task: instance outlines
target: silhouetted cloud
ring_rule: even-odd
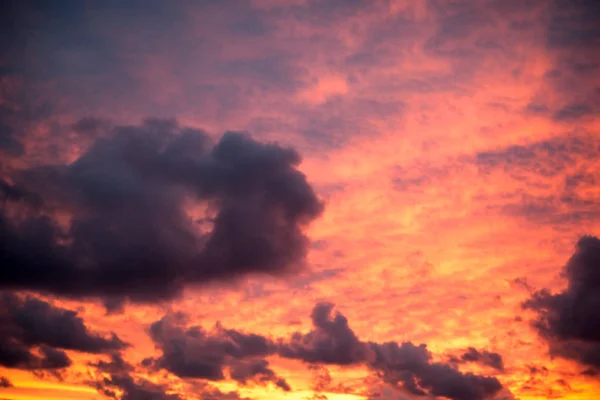
[[[504,371],[504,365],[503,360],[501,355],[495,352],[490,352],[486,350],[478,350],[473,347],[469,347],[464,353],[459,356],[454,356],[450,358],[451,361],[457,363],[467,363],[472,362],[491,367],[499,371]]]
[[[305,334],[298,332],[293,334],[289,340],[282,341],[279,345],[278,353],[283,357],[299,359],[309,363],[318,363],[344,365],[359,363],[366,360],[368,355],[368,347],[360,341],[349,327],[347,319],[339,313],[333,314],[333,303],[318,303],[314,308],[311,314],[311,318],[313,325],[313,330]]]
[[[400,387],[413,394],[443,396],[453,400],[473,400],[489,398],[502,389],[502,385],[496,378],[462,373],[451,365],[431,362],[431,355],[424,344],[416,346],[409,342],[402,343],[390,342],[385,343],[361,342],[350,328],[346,318],[340,313],[332,313],[333,303],[319,303],[314,308],[311,316],[315,329],[306,335],[294,334],[290,342],[294,344],[292,352],[284,346],[279,351],[280,356],[302,359],[307,362],[344,365],[355,364],[363,364],[368,366],[381,376],[384,381],[393,386]]]
[[[399,344],[395,342],[377,343],[360,341],[350,327],[346,318],[339,312],[333,312],[334,304],[326,302],[316,304],[311,314],[313,329],[307,333],[296,332],[289,338],[281,338],[275,341],[263,336],[225,329],[218,323],[213,332],[207,332],[198,326],[186,327],[184,315],[168,315],[150,326],[150,335],[161,352],[160,358],[145,360],[143,364],[152,368],[163,368],[182,378],[201,378],[211,380],[225,380],[225,369],[229,368],[230,378],[242,383],[251,380],[256,383],[272,383],[287,391],[290,387],[270,369],[267,361],[261,358],[275,354],[283,358],[297,359],[315,366],[331,364],[340,366],[363,365],[368,367],[388,384],[416,395],[444,396],[452,400],[480,400],[490,398],[504,388],[496,378],[461,372],[452,365],[432,362],[432,357],[425,344],[415,345],[409,342]],[[488,357],[493,366],[498,367],[498,360],[489,353],[480,353],[481,357]]]
[[[96,388],[102,395],[112,398],[122,400],[136,400],[140,399],[149,400],[180,400],[183,398],[176,394],[167,394],[165,385],[158,385],[144,379],[134,379],[131,375],[127,374],[117,375],[113,374],[99,382]],[[122,392],[120,396],[115,392],[115,388]]]
[[[8,193],[18,187],[41,198],[44,205],[36,214],[18,218],[5,211],[0,216],[0,232],[3,238],[0,248],[0,287],[41,291],[70,296],[102,296],[114,304],[124,299],[150,302],[176,296],[185,285],[232,279],[248,273],[278,274],[293,270],[303,262],[308,242],[301,228],[320,215],[323,207],[302,173],[296,169],[301,157],[292,149],[257,142],[245,134],[228,132],[215,144],[200,130],[179,127],[174,120],[148,120],[140,126],[118,126],[109,137],[99,139],[75,161],[67,165],[44,165],[16,172],[13,177],[16,184],[2,191]],[[57,212],[71,215],[70,223],[66,228],[53,219]],[[194,217],[189,214],[190,206],[205,211]]]
[[[2,376],[0,376],[0,388],[5,388],[12,387],[13,385],[10,380],[6,377]]]
[[[269,367],[269,363],[262,358],[275,352],[275,347],[271,340],[259,335],[226,329],[218,323],[211,333],[198,326],[186,327],[183,323],[182,316],[173,315],[164,317],[152,324],[149,331],[151,337],[161,352],[161,356],[155,359],[146,359],[143,364],[155,369],[165,369],[182,378],[201,378],[214,381],[226,379],[225,370],[229,369],[230,378],[242,384],[251,382],[264,385],[270,382],[288,392],[290,388],[285,380],[277,376]]]
[[[87,382],[101,394],[110,398],[122,400],[136,400],[140,399],[157,400],[181,400],[182,398],[176,394],[167,394],[169,388],[165,385],[158,385],[144,379],[136,379],[131,374],[135,369],[131,364],[125,361],[120,353],[116,352],[110,355],[110,361],[101,360],[95,363],[88,364],[96,369],[99,374],[94,381]],[[118,395],[117,389],[122,394]]]
[[[542,337],[549,342],[550,354],[574,360],[588,367],[600,369],[600,271],[598,267],[600,263],[600,239],[592,236],[583,236],[577,243],[575,252],[568,261],[564,269],[564,275],[568,281],[568,287],[561,292],[553,294],[546,289],[539,290],[523,303],[524,308],[533,310],[539,315],[534,322],[534,326]]]
[[[273,382],[278,387],[285,391],[289,391],[292,389],[287,382],[282,378],[278,377],[275,373],[269,366],[269,362],[263,359],[257,359],[259,360],[241,361],[235,362],[230,369],[230,378],[242,384],[245,384],[251,382],[262,384]]]
[[[53,306],[49,303],[32,297],[21,297],[8,293],[0,295],[0,323],[2,327],[0,331],[0,365],[10,368],[31,369],[58,369],[67,367],[71,365],[71,361],[65,352],[60,349],[71,350],[89,353],[101,353],[121,349],[127,345],[114,335],[106,337],[90,331],[76,312]]]

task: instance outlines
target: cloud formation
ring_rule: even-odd
[[[0,250],[0,262],[6,266],[0,273],[0,287],[7,289],[25,289],[78,297],[96,296],[118,301],[124,299],[149,302],[169,298],[179,294],[184,285],[229,280],[250,273],[280,274],[294,269],[304,261],[308,240],[301,228],[320,215],[323,207],[303,174],[296,169],[301,159],[296,151],[273,144],[262,144],[244,134],[228,132],[215,144],[204,131],[179,126],[174,120],[148,120],[137,126],[119,126],[94,142],[89,149],[71,163],[62,165],[42,165],[14,172],[11,177],[13,184],[2,183],[3,198],[11,205],[3,208],[0,217],[0,233],[3,238]],[[24,198],[26,192],[41,201],[30,205],[26,213],[15,201]]]
[[[70,350],[88,353],[97,354],[124,349],[128,345],[122,341],[114,334],[106,336],[90,331],[76,311],[56,307],[47,302],[28,296],[23,297],[8,293],[2,293],[0,297],[0,365],[10,368],[15,368],[32,370],[45,369],[58,369],[65,368],[71,365],[71,360],[63,350]]]
[[[271,382],[282,390],[289,391],[290,387],[285,380],[277,376],[273,370],[269,367],[269,363],[263,358],[275,352],[275,347],[270,339],[263,336],[224,328],[218,323],[210,333],[199,326],[185,327],[183,315],[173,315],[164,317],[150,326],[149,332],[152,339],[161,353],[161,357],[144,359],[143,365],[155,369],[164,369],[181,378],[198,378],[214,381],[226,379],[225,370],[228,369],[230,378],[242,384],[252,383],[265,385]]]
[[[0,376],[0,388],[6,388],[11,387],[13,386],[11,382],[8,378],[4,376]]]
[[[312,366],[326,365],[349,366],[366,366],[387,384],[415,395],[444,396],[452,400],[481,400],[490,398],[504,388],[496,378],[461,372],[452,365],[432,361],[432,356],[425,344],[415,345],[410,342],[397,343],[393,342],[378,343],[360,341],[350,327],[347,320],[341,313],[333,311],[334,304],[325,302],[316,304],[311,313],[313,329],[307,333],[296,332],[288,338],[270,339],[264,336],[225,329],[218,323],[213,332],[207,332],[197,325],[186,329],[184,315],[165,316],[150,327],[150,335],[161,352],[159,359],[146,359],[144,365],[156,368],[163,368],[182,378],[201,378],[211,380],[221,380],[225,378],[224,369],[229,368],[231,379],[244,383],[248,380],[258,383],[272,382],[283,390],[289,390],[289,386],[270,369],[265,357],[276,354],[280,357],[300,360]]]
[[[301,360],[308,363],[317,363],[343,365],[357,364],[368,359],[368,346],[360,341],[348,325],[348,321],[342,314],[333,312],[334,305],[330,303],[318,303],[313,309],[311,315],[313,330],[305,334],[298,332],[294,333],[289,340],[281,341],[278,348],[278,353],[283,357]]]
[[[478,350],[473,347],[469,347],[464,353],[459,356],[453,356],[449,359],[453,362],[458,363],[469,363],[471,362],[476,363],[493,368],[499,371],[504,371],[504,365],[503,360],[501,355],[495,352],[490,352],[486,350]]]
[[[564,269],[564,275],[568,281],[568,285],[565,290],[554,294],[546,289],[539,290],[523,303],[524,308],[534,310],[537,314],[537,318],[534,322],[534,326],[542,337],[548,341],[551,354],[573,360],[584,366],[591,368],[591,372],[600,373],[600,239],[592,236],[583,236],[577,243],[575,252],[568,261]]]
[[[110,357],[110,361],[101,361],[92,364],[101,375],[97,380],[89,383],[101,394],[110,398],[122,400],[136,400],[140,399],[149,400],[183,400],[178,394],[168,394],[168,386],[156,384],[141,378],[136,379],[130,374],[135,368],[123,359],[120,353],[113,353]]]

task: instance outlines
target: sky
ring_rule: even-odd
[[[585,399],[600,397],[600,4],[594,0],[196,0],[52,0],[3,1],[0,22],[0,399],[55,399],[185,400],[190,399],[390,400]]]

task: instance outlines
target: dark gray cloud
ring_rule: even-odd
[[[59,369],[69,367],[72,363],[72,362],[65,352],[48,346],[43,345],[39,347],[42,358],[40,369]]]
[[[544,339],[548,341],[550,354],[574,360],[585,366],[600,370],[600,267],[600,239],[592,236],[586,236],[579,239],[576,246],[576,251],[568,261],[564,269],[564,275],[568,281],[568,285],[565,290],[554,294],[545,289],[535,292],[528,300],[523,303],[523,307],[534,311],[538,314],[533,325]]]
[[[102,360],[89,364],[94,370],[93,379],[86,383],[96,389],[100,394],[110,398],[122,400],[180,400],[184,398],[166,384],[156,384],[144,379],[135,376],[135,366],[124,360],[121,353],[116,352],[111,354],[108,361]],[[218,388],[211,386],[204,381],[187,381],[195,398],[206,400],[250,400],[241,396],[236,392],[221,392]]]
[[[272,382],[278,387],[285,391],[289,391],[292,389],[287,382],[282,378],[278,377],[275,373],[269,366],[269,362],[263,359],[257,359],[259,360],[243,361],[239,361],[232,365],[230,369],[230,378],[242,384],[246,384],[250,382],[258,383],[263,385]]]
[[[5,388],[12,387],[13,385],[10,380],[6,377],[2,376],[0,376],[0,388]]]
[[[307,333],[295,332],[289,340],[282,341],[279,345],[278,353],[283,357],[299,359],[309,363],[316,363],[346,365],[359,363],[366,360],[368,356],[368,347],[359,340],[353,331],[349,328],[347,319],[339,313],[333,314],[333,303],[318,303],[314,308],[311,315],[313,330]]]
[[[174,315],[164,317],[152,324],[149,330],[150,335],[161,354],[158,358],[144,360],[143,364],[152,369],[165,369],[182,378],[198,378],[215,381],[223,380],[226,376],[225,371],[229,369],[229,377],[242,384],[252,383],[262,385],[271,383],[285,391],[289,391],[290,387],[284,379],[276,375],[263,358],[275,352],[275,347],[271,340],[263,336],[224,328],[219,323],[211,333],[198,326],[185,327],[181,315]]]
[[[504,365],[502,357],[500,354],[494,352],[490,352],[486,350],[478,350],[473,347],[469,347],[466,351],[459,356],[454,356],[450,358],[451,361],[457,363],[469,363],[471,362],[476,363],[493,368],[499,371],[504,371]]]
[[[456,400],[474,400],[491,398],[502,389],[501,383],[494,377],[476,375],[471,373],[463,373],[454,367],[448,364],[431,362],[431,356],[425,344],[416,346],[409,342],[405,342],[400,345],[394,342],[380,344],[370,343],[376,355],[372,366],[380,375],[384,381],[395,387],[400,387],[412,394],[421,396],[426,395],[441,396]]]
[[[281,274],[292,270],[302,264],[309,243],[301,228],[322,213],[323,207],[303,174],[296,169],[301,157],[292,149],[257,142],[245,134],[228,132],[215,144],[203,131],[178,126],[174,120],[148,120],[143,125],[115,127],[109,136],[97,139],[91,147],[75,161],[67,165],[44,165],[13,173],[14,185],[3,185],[3,193],[33,193],[43,200],[43,207],[23,218],[4,210],[0,217],[0,233],[3,239],[0,249],[0,262],[6,266],[0,273],[0,287],[41,291],[76,297],[99,296],[111,300],[112,304],[126,298],[135,301],[154,301],[178,295],[185,283],[200,284],[211,281],[230,280],[248,273]],[[208,207],[206,213],[192,218],[185,210],[186,203]],[[70,225],[61,227],[53,218],[58,212],[71,216]],[[14,195],[4,194],[6,200],[13,200]]]
[[[258,335],[226,329],[219,325],[210,333],[197,326],[185,327],[185,318],[181,315],[166,316],[150,326],[150,334],[161,354],[159,358],[145,360],[144,365],[151,368],[163,368],[183,378],[201,378],[211,380],[225,379],[225,370],[228,369],[231,378],[243,384],[250,381],[260,384],[272,383],[284,390],[289,390],[289,386],[271,370],[264,357],[276,354],[280,357],[301,360],[316,368],[325,365],[363,365],[368,367],[387,384],[415,395],[443,396],[452,400],[481,400],[491,398],[503,388],[497,378],[460,372],[457,368],[449,364],[432,362],[432,357],[426,345],[415,345],[409,342],[399,344],[395,342],[377,343],[360,341],[350,327],[346,318],[338,312],[333,312],[334,305],[330,303],[317,303],[311,314],[313,329],[307,333],[293,333],[291,337],[274,340]],[[330,378],[315,387],[316,392],[331,383]],[[490,357],[494,364],[498,364],[494,357]]]
[[[6,331],[13,331],[15,337],[28,346],[46,345],[63,349],[92,353],[101,353],[123,348],[127,345],[115,335],[105,337],[90,331],[76,311],[56,307],[47,302],[34,298],[28,297],[23,299],[11,294],[4,294],[0,299],[4,310],[1,318]]]
[[[168,394],[169,388],[165,385],[158,385],[144,379],[136,379],[132,375],[135,369],[132,365],[125,361],[120,353],[115,352],[110,355],[110,361],[101,360],[95,363],[90,363],[90,366],[94,367],[99,374],[96,379],[89,382],[87,382],[101,394],[110,398],[122,400],[181,400],[182,398],[176,394]]]
[[[13,294],[5,293],[0,296],[0,365],[9,368],[36,370],[65,368],[71,365],[71,361],[63,350],[71,350],[96,354],[121,349],[127,345],[115,335],[103,336],[89,330],[77,312],[53,306],[45,301],[29,297],[20,297]]]
[[[291,349],[280,345],[279,355],[283,357],[298,358],[311,363],[346,365],[353,364],[363,364],[369,367],[387,383],[416,395],[444,396],[453,400],[478,400],[490,398],[502,389],[500,382],[495,378],[468,373],[464,374],[451,365],[431,362],[431,355],[424,344],[417,346],[409,342],[402,343],[390,342],[385,343],[361,342],[350,328],[346,318],[341,314],[332,312],[333,307],[332,303],[318,303],[311,314],[314,329],[307,334],[294,334],[291,339],[279,343],[292,343]]]

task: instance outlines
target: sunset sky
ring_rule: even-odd
[[[600,399],[600,77],[600,2],[593,0],[78,0],[15,0],[2,3],[0,27],[0,399],[240,400],[431,400]]]

